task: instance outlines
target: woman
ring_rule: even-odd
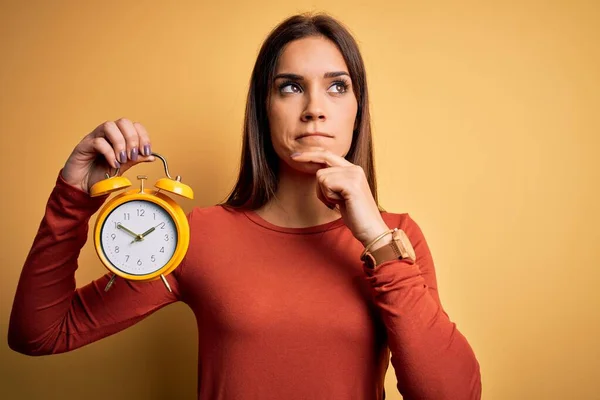
[[[150,137],[142,125],[125,119],[101,124],[78,144],[60,172],[41,225],[23,269],[11,315],[9,342],[12,349],[29,355],[51,354],[69,351],[125,329],[168,304],[183,300],[195,311],[199,332],[199,399],[384,399],[384,377],[391,351],[400,391],[406,399],[474,399],[480,397],[479,365],[469,345],[442,309],[437,291],[433,261],[422,233],[408,215],[381,212],[378,207],[373,163],[367,86],[362,58],[353,37],[335,20],[325,15],[297,15],[286,20],[273,31],[262,46],[253,71],[247,103],[241,166],[238,182],[226,202],[212,207],[196,208],[189,214],[191,244],[183,263],[167,278],[174,292],[166,291],[161,281],[137,283],[119,280],[108,293],[103,291],[109,275],[76,290],[74,277],[79,251],[86,241],[88,220],[107,198],[89,198],[88,189],[112,166],[123,171],[140,162],[152,160]]]

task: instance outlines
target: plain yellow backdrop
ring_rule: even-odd
[[[170,306],[128,330],[68,354],[33,359],[10,351],[6,343],[8,319],[19,273],[37,229],[58,172],[78,140],[103,121],[125,117],[142,122],[150,130],[154,150],[167,156],[172,171],[195,189],[197,199],[181,202],[185,210],[218,202],[229,193],[237,174],[245,96],[252,66],[262,40],[279,21],[298,11],[327,11],[347,24],[359,42],[367,66],[381,203],[388,211],[409,212],[422,228],[433,251],[443,306],[471,344],[482,367],[484,399],[600,399],[600,250],[600,190],[600,112],[600,3],[593,1],[335,1],[174,2],[126,1],[2,1],[0,17],[0,147],[3,169],[0,216],[1,304],[0,386],[3,399],[190,399],[195,397],[197,339],[193,314],[182,303]],[[81,254],[77,278],[80,286],[104,273],[89,241]],[[140,166],[126,175],[145,173],[155,180],[163,176],[159,162]],[[399,399],[391,369],[386,382],[389,399]]]

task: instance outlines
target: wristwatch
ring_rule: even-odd
[[[395,229],[392,235],[392,242],[371,252],[366,252],[364,256],[361,259],[367,268],[373,269],[384,262],[398,259],[409,261],[410,263],[414,263],[416,259],[416,254],[408,237],[404,231],[399,229]]]

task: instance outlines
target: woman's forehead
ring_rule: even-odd
[[[276,74],[289,73],[300,75],[306,78],[315,77],[322,78],[325,73],[330,72],[344,71],[349,72],[342,54],[336,45],[330,40],[320,36],[303,38],[293,41],[287,44],[278,60]]]

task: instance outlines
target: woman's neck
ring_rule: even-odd
[[[275,196],[265,205],[254,211],[261,217],[267,221],[275,225],[285,227],[299,228],[324,224],[340,218],[339,211],[330,209],[321,201],[317,198],[317,182],[316,175],[304,173],[284,167],[280,170],[277,190]]]

